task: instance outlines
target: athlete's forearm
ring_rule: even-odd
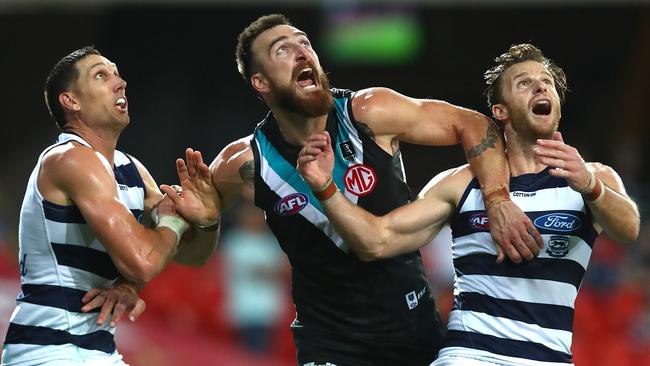
[[[483,189],[488,190],[501,186],[508,187],[509,177],[509,172],[501,133],[494,122],[488,118],[478,113],[474,112],[470,120],[464,122],[457,127],[458,140],[462,145],[469,163],[474,173],[478,179]]]
[[[201,266],[205,264],[213,254],[217,246],[220,234],[220,224],[218,223],[207,228],[203,229],[194,226],[185,233],[179,244],[179,248],[174,258],[177,263],[189,266]]]
[[[634,241],[638,237],[640,229],[640,215],[636,204],[628,197],[615,191],[601,182],[601,187],[602,191],[594,201],[585,200],[593,214],[596,221],[610,237],[619,242],[624,243]]]

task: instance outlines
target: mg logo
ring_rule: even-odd
[[[275,212],[279,215],[283,216],[292,215],[297,213],[303,209],[308,203],[308,198],[305,194],[301,193],[293,193],[284,197],[277,201],[274,208]]]
[[[361,164],[356,164],[349,167],[344,176],[344,183],[347,191],[355,195],[360,196],[366,195],[373,191],[376,185],[377,180],[375,172],[371,167]]]

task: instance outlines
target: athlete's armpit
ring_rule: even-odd
[[[358,126],[361,131],[368,136],[371,140],[375,141],[375,134],[373,130],[366,124],[362,122],[358,122]]]
[[[254,185],[254,179],[255,167],[254,160],[249,160],[245,162],[244,162],[239,169],[239,173],[242,180],[245,183],[252,186]]]
[[[499,138],[499,131],[495,124],[491,122],[488,125],[486,133],[486,137],[478,144],[474,146],[467,151],[467,159],[475,158],[481,155],[485,151],[491,148],[495,148],[497,139]]]

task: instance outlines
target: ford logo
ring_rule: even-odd
[[[489,224],[487,215],[483,212],[479,213],[478,213],[471,216],[469,221],[471,226],[476,229],[483,230],[489,230]]]
[[[576,216],[571,214],[561,213],[552,213],[541,216],[534,220],[534,224],[537,228],[556,231],[563,232],[569,232],[574,231],[581,227],[582,224],[580,219]]]
[[[291,215],[295,214],[299,212],[308,204],[309,200],[307,195],[302,193],[292,193],[282,198],[276,203],[274,207],[274,211],[279,215],[284,216]]]

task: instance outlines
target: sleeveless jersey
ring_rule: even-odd
[[[292,295],[297,314],[293,327],[299,327],[324,337],[331,335],[342,341],[348,339],[367,344],[409,344],[435,351],[440,347],[442,334],[440,322],[432,295],[428,286],[419,251],[380,261],[364,262],[357,258],[328,220],[323,209],[295,168],[300,147],[291,145],[283,139],[273,114],[269,114],[256,128],[252,142],[255,164],[255,204],[266,212],[266,220],[292,265]],[[375,143],[354,120],[351,107],[352,91],[332,89],[335,106],[328,116],[326,128],[330,135],[335,156],[333,179],[348,199],[376,215],[382,215],[409,202],[411,194],[406,181],[400,153],[391,156]]]
[[[82,298],[89,289],[108,286],[120,275],[102,244],[87,225],[77,206],[59,206],[44,199],[36,186],[43,156],[54,147],[73,141],[90,146],[78,136],[64,133],[59,136],[58,142],[42,152],[29,179],[20,214],[19,235],[19,254],[21,277],[21,292],[16,299],[17,305],[11,317],[3,350],[3,364],[35,363],[56,360],[82,360],[87,357],[107,356],[115,352],[114,329],[108,326],[108,320],[102,327],[96,324],[99,309],[90,313],[81,313]],[[144,207],[145,186],[136,166],[128,155],[115,150],[113,167],[119,199],[138,218],[142,215]],[[107,160],[100,155],[105,166],[111,167]]]
[[[459,205],[460,209],[451,226],[453,239],[452,252],[455,271],[454,304],[449,320],[445,347],[439,354],[473,357],[507,365],[514,364],[537,365],[570,364],[572,360],[571,348],[574,302],[587,267],[597,233],[591,223],[589,211],[581,195],[569,187],[567,181],[550,175],[547,168],[541,172],[510,178],[511,199],[528,215],[544,239],[545,246],[536,259],[518,264],[508,261],[501,264],[495,263],[496,251],[489,232],[489,227],[478,180],[474,178],[464,193]]]

